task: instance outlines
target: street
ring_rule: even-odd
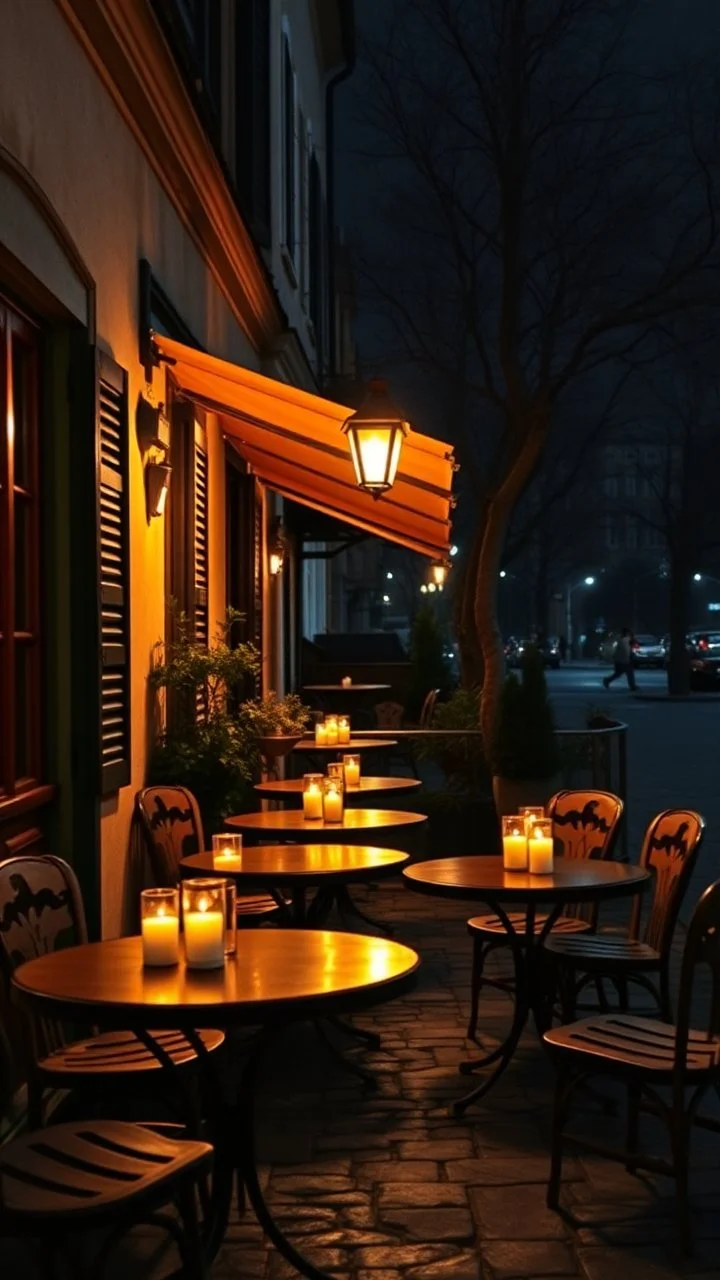
[[[557,728],[571,728],[581,726],[590,707],[602,710],[628,724],[628,797],[629,847],[631,859],[638,855],[643,832],[649,818],[665,807],[682,806],[698,809],[707,820],[707,835],[681,916],[686,921],[694,904],[704,887],[720,875],[720,792],[716,780],[718,729],[720,722],[720,697],[674,702],[661,698],[666,688],[666,672],[645,668],[637,671],[638,690],[658,698],[632,696],[624,678],[605,690],[601,679],[611,670],[607,665],[583,663],[547,672],[547,680],[555,711]]]

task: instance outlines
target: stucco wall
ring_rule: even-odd
[[[142,459],[134,435],[133,413],[140,394],[149,394],[138,359],[138,260],[147,257],[160,283],[200,342],[215,353],[255,368],[256,357],[139,148],[52,0],[4,4],[0,45],[0,143],[31,173],[73,238],[97,288],[97,341],[129,372],[131,416],[130,479],[131,515],[132,668],[132,783],[102,807],[102,929],[108,937],[120,931],[130,819],[135,791],[143,783],[148,732],[146,677],[150,652],[164,628],[164,534],[162,518],[146,523]],[[210,533],[210,620],[222,617],[225,601],[224,485],[223,442],[214,419],[209,428],[209,463],[214,497]],[[157,401],[164,399],[163,373],[156,373],[152,393]],[[0,240],[3,236],[3,209],[0,205]]]

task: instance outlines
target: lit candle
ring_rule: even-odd
[[[352,680],[350,676],[344,676],[341,681],[342,687],[348,687],[352,684]]]
[[[527,871],[528,859],[528,845],[524,819],[518,815],[510,817],[504,816],[502,820],[503,855],[503,866],[506,871]]]
[[[322,746],[327,745],[327,730],[325,724],[318,721],[315,725],[315,742],[317,746]]]
[[[520,806],[518,811],[520,816],[524,821],[527,834],[529,835],[532,827],[539,821],[544,820],[545,816],[544,809],[540,806]]]
[[[338,721],[338,744],[343,745],[348,744],[350,740],[350,722],[348,717],[341,717]]]
[[[303,792],[303,815],[306,820],[320,820],[323,816],[322,794],[318,783],[312,781]]]
[[[344,777],[345,784],[347,788],[358,788],[360,785],[360,755],[343,755]]]
[[[343,821],[343,798],[342,789],[339,787],[334,779],[327,779],[323,794],[323,817],[326,822],[339,823]]]
[[[225,935],[224,911],[211,909],[210,898],[199,897],[196,910],[185,911],[183,915],[187,965],[192,968],[215,968],[224,965]]]
[[[338,721],[336,717],[332,716],[326,718],[325,722],[326,740],[328,746],[334,746],[338,745],[339,735]]]
[[[234,871],[239,872],[243,870],[242,851],[242,835],[229,834],[213,835],[213,866],[216,871],[229,873]]]
[[[528,866],[531,874],[553,874],[553,848],[552,825],[550,820],[539,820],[533,825],[528,838]]]
[[[177,964],[179,960],[179,913],[178,890],[175,888],[145,889],[141,894],[141,928],[143,959],[143,964],[147,966],[168,966]]]

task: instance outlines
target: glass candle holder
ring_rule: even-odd
[[[520,815],[502,816],[503,864],[505,871],[526,871],[528,866],[528,843],[524,818]]]
[[[347,745],[350,741],[351,731],[350,722],[350,718],[346,716],[341,716],[338,720],[338,741],[339,745]]]
[[[323,746],[327,745],[327,730],[324,722],[318,720],[315,725],[315,744],[318,746]]]
[[[349,676],[343,676],[340,684],[344,687],[350,687],[352,683],[352,678]]]
[[[217,878],[198,878],[184,881],[182,887],[183,925],[187,967],[197,969],[219,968],[223,965],[225,952],[226,896],[225,881]]]
[[[327,716],[324,723],[326,734],[326,741],[328,746],[338,746],[339,736],[338,720],[337,716]]]
[[[326,771],[328,777],[335,777],[344,782],[344,767],[342,761],[328,762]]]
[[[237,887],[234,880],[226,879],[225,884],[225,921],[224,952],[226,956],[236,955],[237,943]]]
[[[179,895],[178,888],[170,888],[153,888],[142,890],[140,897],[143,964],[152,967],[169,966],[179,964]]]
[[[315,773],[303,775],[303,815],[306,820],[321,820],[323,815],[322,790],[323,775]]]
[[[528,831],[528,867],[531,874],[553,874],[553,844],[552,821],[546,818],[534,820]]]
[[[344,790],[342,780],[338,777],[326,777],[323,781],[322,791],[323,815],[325,823],[339,823],[343,822],[344,802]]]
[[[524,819],[526,830],[529,834],[530,826],[537,821],[541,821],[545,819],[545,809],[541,806],[535,806],[530,805],[526,806],[519,806],[518,811],[519,815]]]
[[[344,783],[347,789],[356,789],[360,787],[361,767],[361,758],[359,754],[343,754]]]
[[[242,871],[242,833],[221,833],[213,835],[212,840],[213,866],[215,871],[224,872]]]

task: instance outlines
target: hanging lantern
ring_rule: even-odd
[[[270,542],[268,560],[269,558],[269,568],[270,574],[274,577],[278,576],[282,571],[284,564],[286,546],[284,532],[281,519],[278,517],[274,522],[272,536]]]
[[[428,581],[434,583],[439,590],[442,590],[446,581],[449,568],[450,567],[446,561],[439,559],[430,563]]]
[[[404,439],[411,427],[390,399],[384,380],[375,379],[370,382],[369,393],[360,407],[344,424],[342,430],[347,436],[358,486],[378,498],[394,485]]]

